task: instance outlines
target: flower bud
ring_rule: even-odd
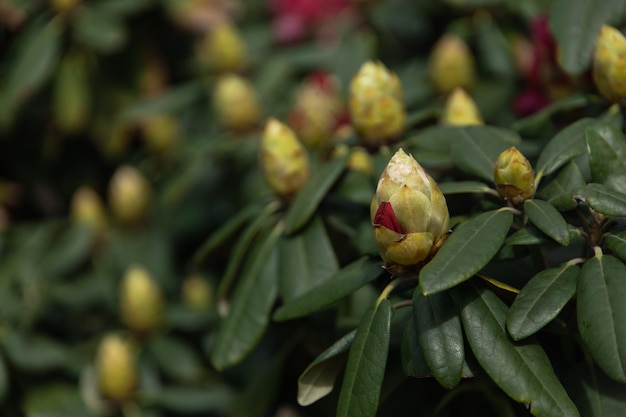
[[[105,398],[118,404],[126,402],[134,396],[137,385],[137,372],[132,350],[128,342],[118,335],[111,334],[104,337],[99,346],[96,359],[96,371],[98,387],[101,395]]]
[[[373,176],[374,172],[373,158],[369,152],[365,148],[359,146],[350,148],[350,153],[347,162],[347,167],[352,170],[360,172],[368,176]]]
[[[70,11],[76,7],[80,2],[80,0],[51,0],[51,5],[54,10],[60,13],[64,13]]]
[[[433,86],[436,91],[441,94],[447,94],[453,91],[457,87],[470,88],[474,82],[474,59],[466,43],[459,37],[451,34],[447,34],[440,38],[434,46],[428,62],[428,70],[430,79]]]
[[[103,203],[100,197],[91,187],[86,186],[82,186],[77,189],[72,198],[70,209],[70,216],[73,221],[90,226],[95,230],[102,233],[107,227],[107,218]]]
[[[363,64],[351,83],[350,88],[349,104],[352,123],[359,136],[362,144],[367,147],[378,147],[392,142],[401,136],[405,127],[405,113],[401,83],[396,74],[390,72],[382,63],[369,61]]]
[[[253,127],[259,123],[261,116],[261,108],[255,91],[251,83],[244,78],[234,74],[227,74],[218,78],[213,95],[213,107],[222,126],[228,129],[240,131]]]
[[[500,154],[496,162],[494,172],[494,181],[497,190],[502,197],[517,205],[533,197],[535,190],[534,173],[528,160],[515,147],[511,147]]]
[[[238,71],[244,68],[246,64],[246,50],[245,45],[236,27],[229,23],[224,21],[217,24],[210,30],[200,44],[198,52],[201,61],[205,63],[213,70],[217,72],[223,72]]]
[[[142,127],[143,139],[148,149],[157,153],[164,153],[171,149],[177,141],[180,135],[180,127],[176,118],[168,114],[162,113],[151,115],[142,121]]]
[[[479,125],[484,124],[483,120],[475,103],[469,95],[461,88],[457,86],[449,96],[446,101],[441,121],[442,124],[456,126]]]
[[[157,284],[146,269],[137,265],[129,267],[122,279],[120,293],[120,313],[123,323],[131,329],[139,333],[149,333],[154,330],[160,325],[162,317],[163,300],[161,291]]]
[[[607,25],[603,25],[597,38],[593,64],[593,78],[600,93],[606,98],[612,101],[619,102],[626,102],[626,37],[616,29]]]
[[[267,123],[262,137],[260,154],[262,169],[266,180],[272,189],[280,196],[289,197],[295,194],[308,180],[310,176],[310,169],[309,160],[306,151],[291,129],[274,118],[270,118]]]
[[[89,120],[90,107],[91,103],[91,92],[89,84],[89,72],[87,58],[76,52],[69,52],[63,58],[60,63],[55,79],[53,93],[53,116],[56,124],[62,132],[69,133],[76,133],[85,127]]]
[[[386,266],[393,273],[398,273],[424,262],[435,254],[447,236],[449,217],[446,201],[437,184],[424,170],[414,158],[399,149],[391,159],[380,177],[370,210],[375,239]]]
[[[129,224],[137,224],[143,221],[147,215],[150,208],[151,194],[151,190],[150,185],[141,172],[132,166],[126,165],[118,168],[112,177],[109,184],[109,203],[114,214],[122,223]]]
[[[209,283],[201,276],[196,274],[188,277],[183,281],[182,288],[182,298],[184,304],[192,308],[200,310],[205,309],[211,306],[213,302],[213,290]]]

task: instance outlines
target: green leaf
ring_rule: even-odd
[[[1,354],[0,356],[0,403],[3,403],[9,390],[10,384],[9,376],[5,361]]]
[[[609,378],[598,368],[585,363],[582,363],[575,366],[567,376],[566,386],[572,397],[580,410],[581,415],[593,417],[623,417],[626,406],[626,385],[617,382]]]
[[[28,390],[23,402],[23,409],[26,417],[84,417],[95,415],[87,409],[76,386],[63,383],[52,383],[41,387],[36,387]]]
[[[297,400],[300,405],[305,406],[309,405],[329,394],[333,389],[336,376],[347,359],[348,353],[356,335],[356,329],[341,338],[316,358],[305,370],[298,379],[298,391]]]
[[[549,358],[539,344],[532,342],[513,342],[504,328],[508,308],[494,293],[475,283],[470,282],[451,293],[461,307],[461,319],[468,342],[478,362],[484,370],[499,387],[514,400],[529,405],[531,414],[540,417],[580,416],[578,412],[553,370]]]
[[[614,127],[607,125],[600,125],[591,127],[586,130],[586,138],[587,148],[589,155],[589,163],[593,182],[601,183],[614,190],[619,191],[623,190],[626,183],[626,136],[619,130]]]
[[[170,377],[183,382],[195,381],[201,374],[203,366],[199,357],[194,350],[177,338],[165,335],[161,335],[152,338],[148,345],[148,349],[163,372]]]
[[[460,182],[448,182],[440,184],[440,190],[444,195],[466,193],[480,193],[493,194],[498,192],[485,184],[480,182],[472,181],[462,181]]]
[[[549,175],[574,158],[586,152],[585,136],[585,132],[587,128],[597,123],[596,119],[587,118],[583,118],[571,124],[563,129],[550,140],[539,156],[536,171],[542,175]]]
[[[160,389],[154,394],[154,398],[149,398],[155,405],[177,413],[191,414],[214,413],[224,415],[236,397],[232,389],[225,385],[219,384],[219,385],[203,387],[176,385],[172,386],[166,386]]]
[[[374,417],[377,411],[381,388],[385,372],[390,340],[391,319],[393,312],[391,302],[387,299],[383,299],[366,313],[358,327],[349,355],[338,404],[337,417]]]
[[[115,52],[122,48],[126,42],[128,35],[126,27],[121,17],[113,13],[108,12],[95,6],[89,7],[81,7],[72,22],[74,26],[73,34],[77,43],[81,44],[94,51],[106,54]]]
[[[413,316],[418,342],[425,360],[433,375],[442,386],[448,389],[452,389],[459,383],[462,376],[464,360],[464,343],[460,320],[455,305],[447,292],[442,292],[428,296],[422,295],[418,286],[413,293]]]
[[[280,259],[279,269],[280,285],[280,294],[284,303],[290,302],[315,287],[320,285],[335,274],[339,268],[337,259],[321,218],[317,215],[300,233],[285,237],[279,241]]]
[[[622,260],[626,260],[626,230],[618,233],[612,234],[608,234],[605,238],[605,242],[608,248],[617,256]]]
[[[549,125],[551,117],[558,113],[566,112],[580,108],[589,104],[590,98],[581,94],[574,94],[555,102],[543,109],[527,117],[517,120],[513,123],[512,128],[523,136],[528,137],[539,136]]]
[[[531,225],[529,225],[511,234],[505,241],[505,245],[510,246],[520,246],[539,245],[549,241],[546,235],[539,231],[538,229]]]
[[[530,221],[540,230],[563,246],[568,246],[570,241],[570,237],[568,225],[558,210],[549,203],[538,199],[532,199],[524,202],[524,210]]]
[[[561,211],[567,211],[576,208],[578,204],[572,196],[576,191],[585,185],[585,179],[581,170],[575,162],[571,161],[558,173],[558,175],[538,192],[538,196],[544,199],[555,207]]]
[[[486,13],[477,16],[477,29],[476,36],[478,51],[478,55],[482,61],[485,68],[491,75],[508,77],[513,75],[515,71],[512,57],[510,44],[490,14]],[[502,0],[505,2],[509,0]]]
[[[513,221],[513,214],[508,210],[502,209],[487,212],[479,215],[459,225],[445,242],[432,260],[420,271],[419,280],[423,294],[427,295],[446,290],[466,280],[482,269],[495,255],[500,248]]]
[[[401,344],[401,358],[403,371],[409,376],[420,378],[428,377],[432,375],[418,341],[417,332],[413,315],[412,314],[405,326],[403,333]]]
[[[561,67],[571,75],[579,75],[587,69],[590,63],[597,36],[602,25],[611,22],[617,22],[626,9],[626,3],[622,0],[608,0],[600,2],[585,0],[554,0],[549,13],[550,28],[559,47],[558,60]]]
[[[327,307],[378,277],[382,273],[382,268],[379,261],[364,257],[352,263],[339,271],[333,276],[320,285],[303,294],[292,301],[281,306],[274,314],[273,319],[277,321],[282,321],[304,316]]]
[[[601,184],[589,183],[575,196],[576,199],[587,202],[591,208],[598,212],[609,216],[626,217],[626,194],[615,191]]]
[[[578,326],[582,339],[596,362],[607,375],[619,382],[626,383],[626,326],[626,305],[624,301],[626,297],[626,266],[614,256],[600,254],[587,261],[583,266],[578,283],[577,296],[577,304]]]
[[[278,291],[278,252],[275,247],[282,230],[279,224],[271,232],[257,250],[255,256],[250,260],[248,269],[244,271],[243,275],[234,293],[228,314],[217,331],[214,345],[210,355],[211,362],[216,369],[221,370],[236,364],[245,358],[257,343],[268,325],[270,312],[275,301]]]
[[[306,224],[315,212],[318,206],[328,191],[344,170],[348,155],[338,157],[318,168],[306,185],[300,190],[291,203],[285,219],[285,232],[289,234],[293,233]]]
[[[574,294],[576,290],[577,280],[581,270],[575,265],[564,264],[559,267],[543,270],[532,278],[522,289],[511,306],[507,320],[507,329],[514,340],[521,340],[535,333],[555,318]]]
[[[67,351],[65,346],[52,339],[36,334],[23,334],[15,332],[8,332],[3,336],[2,343],[8,359],[16,367],[26,371],[44,371],[59,368],[66,364],[67,358]]]

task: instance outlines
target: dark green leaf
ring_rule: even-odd
[[[598,125],[590,127],[586,131],[586,138],[587,148],[589,155],[589,163],[593,182],[601,183],[616,191],[623,191],[626,184],[626,137],[621,131],[614,127],[607,125]]]
[[[432,376],[421,347],[418,341],[414,318],[411,316],[407,322],[404,330],[401,345],[401,356],[403,371],[409,376],[420,378]]]
[[[333,389],[336,376],[346,360],[348,355],[348,352],[354,340],[356,330],[345,335],[322,353],[310,364],[300,376],[298,380],[298,391],[297,400],[300,405],[305,406],[312,404],[321,398],[329,394]]]
[[[576,163],[571,161],[561,170],[557,176],[544,187],[540,189],[538,195],[543,198],[558,209],[562,211],[567,211],[576,208],[578,204],[572,196],[576,191],[585,185],[585,179],[582,172]]]
[[[121,113],[120,119],[129,122],[136,122],[144,118],[160,113],[176,113],[188,107],[201,95],[202,89],[202,85],[194,81],[180,85],[170,89],[166,92],[157,96],[139,100],[131,105]]]
[[[599,369],[591,364],[582,363],[575,366],[567,376],[566,386],[571,395],[583,416],[598,417],[622,417],[626,408],[626,385],[617,382],[609,378]]]
[[[485,184],[480,182],[472,181],[462,181],[460,182],[448,182],[440,184],[440,189],[442,193],[446,195],[450,194],[469,193],[482,193],[493,194],[498,192]]]
[[[356,261],[340,270],[333,276],[317,287],[311,289],[311,290],[290,302],[280,307],[274,314],[273,319],[279,321],[287,320],[304,316],[329,306],[344,297],[371,281],[375,279],[382,273],[381,262],[364,257]]]
[[[626,297],[626,266],[616,258],[610,255],[598,255],[584,263],[578,282],[577,301],[578,326],[582,339],[596,362],[609,377],[626,384],[626,326],[626,305],[624,301]]]
[[[539,231],[538,229],[531,225],[529,225],[517,231],[508,237],[505,241],[505,245],[510,246],[520,246],[539,245],[549,241],[546,235]]]
[[[0,354],[0,403],[3,403],[6,396],[8,392],[9,386],[10,388],[10,383],[8,371],[6,366],[4,358]]]
[[[537,173],[545,176],[550,174],[569,161],[578,156],[586,153],[585,132],[587,128],[597,123],[596,119],[587,118],[583,118],[571,124],[563,129],[550,140],[539,156],[536,169]]]
[[[50,276],[62,276],[69,273],[83,262],[87,260],[92,251],[94,240],[97,237],[94,228],[81,224],[77,224],[69,224],[55,240],[41,262]]]
[[[570,237],[568,225],[556,208],[549,203],[542,200],[534,199],[524,201],[524,210],[530,221],[540,230],[563,246],[568,246],[570,241]]]
[[[520,340],[533,334],[542,328],[556,317],[575,292],[580,269],[574,265],[563,264],[559,267],[544,270],[533,277],[522,289],[511,306],[507,320],[507,329],[514,340]]]
[[[218,330],[213,348],[210,355],[211,362],[216,369],[221,370],[238,363],[254,348],[268,325],[270,312],[278,292],[278,252],[276,248],[277,241],[282,231],[282,227],[276,226],[257,250],[255,256],[250,260],[248,269],[244,271],[241,279],[234,293],[228,314]]]
[[[102,11],[95,7],[81,7],[74,20],[73,18],[74,29],[73,33],[77,42],[95,51],[102,53],[112,53],[120,49],[125,44],[128,35],[127,30],[121,17],[109,12]]]
[[[598,212],[609,216],[626,217],[626,194],[615,191],[601,184],[590,183],[581,190],[575,197],[579,200],[586,201],[589,206]]]
[[[539,344],[531,342],[513,342],[504,328],[508,308],[494,293],[475,283],[470,282],[456,289],[453,294],[461,308],[461,317],[467,340],[479,364],[498,386],[513,399],[529,405],[531,414],[540,417],[559,417],[566,416],[577,417],[579,413],[555,374],[548,357]]]
[[[415,327],[419,344],[423,355],[433,375],[441,385],[448,389],[454,388],[459,382],[462,376],[464,360],[464,343],[460,320],[455,305],[447,292],[442,292],[428,296],[422,295],[418,286],[413,293],[413,310]]]
[[[296,231],[306,224],[317,209],[319,204],[343,171],[347,160],[347,155],[338,157],[318,168],[306,185],[300,190],[292,202],[285,218],[285,230],[288,235]]]
[[[46,385],[42,387],[33,388],[28,391],[23,403],[23,408],[26,417],[85,417],[94,415],[86,407],[76,386],[68,384],[56,383],[57,384]]]
[[[502,209],[487,212],[477,216],[463,223],[456,228],[435,256],[420,272],[420,287],[425,295],[443,291],[456,285],[471,277],[486,265],[495,255],[500,248],[513,221],[513,214],[508,210]]]
[[[613,234],[609,234],[605,237],[605,241],[609,249],[614,252],[614,254],[623,260],[626,260],[626,230],[618,233]]]
[[[496,76],[509,76],[513,75],[515,71],[509,42],[505,37],[500,29],[489,14],[485,13],[477,16],[477,31],[476,35],[477,39],[478,55],[482,60],[484,66],[489,73]],[[504,3],[509,0],[503,0]]]
[[[178,338],[164,335],[160,335],[151,339],[148,347],[150,352],[154,357],[156,362],[163,372],[170,377],[183,382],[187,382],[195,380],[200,376],[203,366],[196,352]]]
[[[338,268],[338,262],[322,221],[318,215],[307,225],[305,229],[294,235],[285,237],[279,241],[280,251],[279,273],[280,281],[280,294],[284,303],[288,303],[315,287],[320,285],[337,272]]]
[[[176,385],[174,386],[167,386],[160,389],[155,393],[154,398],[149,398],[157,405],[173,412],[185,414],[194,414],[211,413],[225,414],[233,401],[236,397],[232,389],[225,385],[220,385],[201,387]]]
[[[358,327],[349,355],[338,404],[337,417],[374,417],[376,414],[387,361],[390,338],[391,319],[393,312],[391,302],[387,299],[382,299],[366,313]]]
[[[590,100],[588,97],[580,94],[574,94],[564,98],[553,103],[536,113],[532,114],[533,115],[518,120],[513,123],[512,128],[525,137],[528,136],[537,136],[548,127],[551,117],[558,113],[565,112],[586,106]]]
[[[65,346],[52,339],[39,335],[31,334],[22,334],[15,332],[7,332],[3,337],[2,341],[8,360],[18,368],[28,371],[43,371],[62,367],[66,363],[67,357],[67,352]]]

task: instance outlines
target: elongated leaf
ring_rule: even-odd
[[[477,45],[479,52],[478,56],[480,57],[487,71],[493,75],[507,77],[513,75],[515,70],[513,64],[513,59],[510,45],[501,30],[489,14],[485,14],[478,17],[477,22]]]
[[[549,241],[549,238],[532,225],[528,225],[509,236],[505,241],[505,245],[510,246],[520,246],[539,245]]]
[[[580,269],[574,265],[563,264],[559,267],[547,269],[534,276],[522,289],[511,306],[507,320],[507,329],[514,340],[521,340],[533,334],[542,328],[556,317],[575,292]]]
[[[300,233],[281,239],[280,243],[280,264],[279,268],[280,284],[280,294],[283,302],[287,303],[326,281],[330,277],[338,271],[338,263],[333,248],[321,219],[317,215]]]
[[[579,409],[582,416],[622,417],[626,408],[626,385],[617,382],[609,378],[598,368],[585,363],[582,363],[575,366],[567,376],[566,386]]]
[[[544,175],[550,174],[569,161],[578,156],[586,152],[585,136],[585,132],[587,128],[597,123],[595,119],[585,118],[575,122],[563,129],[549,141],[539,156],[536,171]]]
[[[540,417],[580,416],[578,412],[553,370],[549,359],[539,344],[532,342],[514,342],[508,335],[505,329],[507,306],[492,292],[477,283],[469,282],[453,291],[453,295],[461,307],[461,319],[468,342],[478,362],[485,371],[504,392],[516,401],[529,405],[531,414]]]
[[[549,126],[550,118],[558,113],[565,112],[580,108],[585,106],[589,103],[590,98],[581,94],[574,94],[564,98],[553,103],[541,110],[529,116],[518,120],[513,123],[512,128],[523,136],[537,136]]]
[[[607,246],[610,250],[614,252],[614,254],[624,261],[626,258],[626,231],[622,231],[622,232],[614,234],[608,234],[605,238],[605,242]]]
[[[311,313],[327,307],[337,301],[378,277],[382,271],[381,265],[378,261],[365,257],[356,261],[342,269],[319,286],[311,289],[311,290],[290,302],[280,307],[274,314],[273,319],[279,321],[287,320],[307,315]]]
[[[60,343],[47,337],[35,334],[23,334],[15,332],[8,332],[3,337],[2,344],[8,360],[18,368],[28,371],[40,372],[59,368],[66,364],[68,357],[68,353],[66,347]]]
[[[347,359],[348,353],[356,335],[356,330],[345,335],[322,353],[310,364],[300,376],[298,380],[298,394],[297,399],[299,404],[303,406],[309,405],[329,394],[333,390],[335,379],[341,367]]]
[[[238,363],[246,356],[259,340],[268,324],[270,311],[275,301],[278,291],[278,253],[275,249],[276,243],[282,231],[280,225],[275,227],[256,252],[256,256],[250,261],[249,268],[245,271],[234,293],[229,313],[218,330],[213,348],[210,355],[211,362],[216,369],[221,370]]]
[[[572,75],[578,75],[585,71],[589,65],[596,38],[602,24],[618,21],[626,9],[626,3],[622,0],[608,0],[600,2],[585,0],[555,0],[549,12],[550,26],[559,48],[558,59],[561,66],[566,72]]]
[[[524,210],[531,222],[540,230],[563,246],[568,246],[570,241],[570,236],[567,223],[555,207],[549,203],[542,200],[532,199],[524,202]]]
[[[462,376],[464,360],[464,341],[459,317],[455,305],[447,292],[442,292],[428,296],[423,296],[417,287],[413,295],[413,305],[414,321],[419,345],[428,366],[439,383],[446,388],[451,389],[458,384]]]
[[[624,301],[626,297],[626,266],[616,258],[610,255],[600,255],[588,260],[583,266],[578,283],[577,298],[578,327],[582,338],[595,361],[606,374],[619,382],[626,383],[626,326],[626,305]]]
[[[33,387],[27,392],[22,402],[21,407],[25,417],[51,417],[94,416],[96,414],[88,410],[83,400],[77,387],[71,384],[63,382],[52,382],[45,385]]]
[[[420,378],[429,377],[431,373],[417,338],[417,331],[413,315],[407,322],[404,330],[401,345],[401,356],[403,371],[409,376]]]
[[[0,403],[2,403],[6,397],[10,384],[8,371],[5,362],[4,358],[0,355]]]
[[[601,183],[616,191],[623,191],[626,183],[626,137],[621,131],[614,127],[607,125],[590,126],[586,131],[586,140],[589,157],[589,163],[593,182]]]
[[[513,214],[507,210],[495,210],[481,214],[457,227],[443,245],[437,254],[420,272],[420,286],[424,295],[428,295],[448,289],[470,278],[487,264],[499,250],[513,221]]]
[[[472,181],[462,181],[460,182],[452,182],[444,183],[440,184],[440,189],[442,193],[446,195],[450,194],[469,193],[484,193],[493,194],[498,192],[485,184],[480,182]]]
[[[595,211],[609,216],[626,217],[626,194],[615,191],[601,184],[590,183],[581,190],[575,197],[579,200],[586,201]]]
[[[172,378],[185,382],[193,381],[199,377],[202,371],[203,365],[198,356],[187,344],[183,343],[180,339],[165,335],[161,335],[151,339],[148,347],[150,352],[163,372]],[[176,357],[176,361],[171,359]]]
[[[581,170],[575,162],[571,161],[563,168],[555,178],[539,191],[538,195],[556,208],[561,211],[567,211],[576,208],[578,204],[573,197],[573,193],[585,185],[585,179]]]
[[[292,202],[285,218],[285,230],[287,234],[293,233],[302,227],[309,220],[328,191],[344,170],[347,159],[347,154],[336,158],[322,166],[316,171],[308,182],[298,193]]]
[[[225,414],[236,397],[235,392],[230,388],[225,385],[219,385],[203,387],[176,385],[163,387],[155,393],[154,398],[148,397],[154,404],[176,413],[193,414],[212,413]]]
[[[391,303],[388,299],[384,299],[369,310],[364,316],[357,330],[349,355],[338,404],[337,417],[372,417],[376,416],[382,383],[384,378],[390,339],[391,318],[393,311]]]

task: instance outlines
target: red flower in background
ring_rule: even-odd
[[[282,42],[292,42],[297,41],[303,38],[318,26],[335,17],[342,12],[350,7],[352,1],[348,0],[271,0],[271,8],[275,14],[274,27],[275,34],[278,40]]]

